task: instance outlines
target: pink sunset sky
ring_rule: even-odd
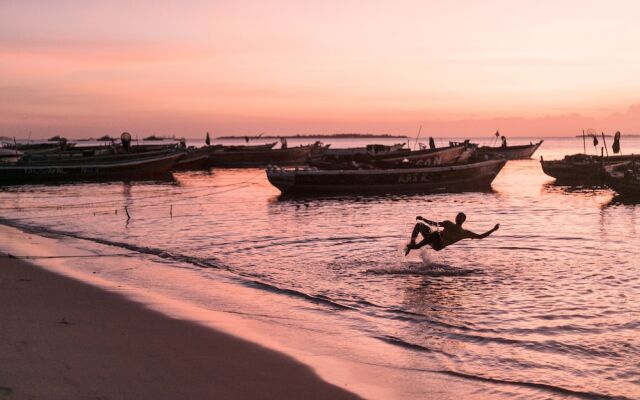
[[[0,0],[0,135],[38,138],[58,134],[73,137],[118,134],[125,130],[141,135],[150,133],[196,137],[209,130],[215,136],[264,132],[277,134],[349,132],[415,134],[421,124],[425,133],[441,136],[489,136],[497,129],[510,136],[575,135],[585,128],[640,134],[640,4],[635,1],[372,1],[288,1],[60,1]]]

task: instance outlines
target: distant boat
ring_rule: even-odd
[[[410,168],[347,170],[287,169],[272,168],[266,171],[269,182],[276,187],[284,194],[314,195],[345,193],[360,194],[383,193],[427,193],[468,191],[489,189],[492,182],[505,164],[505,159],[478,161],[443,166]]]
[[[607,185],[621,195],[628,197],[640,198],[640,159],[636,158],[626,162],[611,164],[603,167],[604,180]]]
[[[481,153],[486,153],[498,155],[503,157],[508,160],[525,159],[530,159],[535,152],[545,140],[541,140],[536,143],[531,143],[527,145],[505,146],[482,146],[477,149]]]
[[[590,184],[595,185],[603,183],[604,176],[603,171],[604,166],[621,163],[631,160],[633,156],[627,155],[619,155],[606,157],[581,154],[566,155],[563,160],[545,160],[541,158],[541,166],[544,173],[549,176],[556,178],[556,182],[562,184],[573,184],[571,185]]]
[[[184,156],[183,152],[171,152],[143,154],[131,157],[118,156],[114,159],[107,158],[88,160],[62,160],[39,163],[30,163],[24,162],[13,164],[0,165],[0,183],[4,184],[43,183],[62,181],[79,181],[128,180],[149,179],[166,176],[178,160]]]
[[[160,136],[152,135],[143,139],[143,141],[158,141],[171,140],[175,140],[171,138],[167,138]]]
[[[245,147],[241,146],[224,146],[218,147],[210,154],[210,165],[218,167],[228,167],[232,168],[243,167],[265,167],[269,165],[289,166],[294,165],[304,165],[311,154],[324,151],[325,147],[317,144],[276,149],[268,148],[257,148],[249,146]]]

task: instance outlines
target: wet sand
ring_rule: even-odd
[[[171,318],[147,309],[123,297],[48,271],[18,259],[7,258],[5,254],[0,254],[0,377],[0,399],[30,399],[53,398],[76,399],[295,399],[353,399],[357,396],[323,381],[308,367],[282,354],[241,339],[186,321]]]

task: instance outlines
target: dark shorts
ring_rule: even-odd
[[[442,239],[439,232],[434,232],[430,235],[432,235],[432,240],[431,238],[430,244],[433,249],[437,251],[441,250],[445,247],[444,246]]]

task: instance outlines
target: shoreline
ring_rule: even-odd
[[[5,261],[24,263],[38,276],[50,275],[86,290],[100,293],[100,298],[115,298],[128,321],[135,319],[138,313],[151,315],[166,322],[174,332],[182,325],[200,331],[212,347],[222,337],[226,341],[242,342],[246,345],[245,354],[256,348],[270,356],[258,367],[252,358],[223,357],[237,366],[248,365],[228,373],[232,382],[241,381],[252,386],[253,369],[269,369],[273,374],[273,382],[288,382],[290,377],[303,376],[304,388],[319,397],[296,395],[282,394],[283,388],[259,395],[245,395],[241,392],[215,398],[332,398],[408,399],[426,395],[435,400],[459,396],[471,399],[485,399],[485,390],[490,390],[496,398],[507,398],[489,384],[452,376],[436,369],[410,368],[412,374],[407,375],[405,366],[387,362],[386,355],[404,351],[392,344],[353,331],[336,320],[320,306],[318,312],[309,314],[309,304],[304,301],[237,284],[216,273],[216,279],[203,281],[200,273],[185,266],[165,266],[153,256],[143,255],[132,258],[119,247],[63,234],[0,223],[0,292],[15,282],[25,287],[26,299],[46,297],[43,292],[32,287],[33,278],[12,276],[8,282],[2,273]],[[66,314],[56,319],[49,317],[45,332],[77,322]],[[20,350],[16,345],[27,340],[14,337],[8,352],[0,345],[0,365],[11,365],[2,354],[16,355]],[[185,302],[181,293],[195,290],[192,294],[202,293],[202,284],[206,285],[206,300],[195,297]],[[103,329],[98,335],[107,336],[120,325],[100,323]],[[0,366],[0,387],[16,388],[7,382],[7,376]],[[158,276],[168,277],[180,285],[164,287]],[[50,354],[43,350],[48,359],[60,359],[60,345]],[[1,305],[8,304],[0,294],[0,318],[9,321]],[[25,326],[22,332],[40,331],[19,320],[16,326]],[[187,345],[188,351],[201,358],[209,355]],[[159,364],[148,360],[153,356],[137,354],[153,368]],[[189,368],[186,362],[181,368],[176,364],[170,367],[182,371]],[[286,368],[274,368],[284,360],[288,363]],[[169,398],[201,398],[196,395],[180,396]],[[134,333],[128,340],[135,342],[140,335]],[[350,338],[346,343],[338,339],[342,334]],[[0,337],[5,338],[5,327],[0,327]],[[66,289],[59,288],[52,293],[66,293]],[[58,378],[62,379],[67,370],[61,369]],[[90,363],[86,370],[97,372]],[[20,258],[6,258],[6,252]],[[72,310],[79,305],[73,302],[68,309]],[[124,280],[119,271],[128,271]],[[76,303],[86,303],[85,298],[79,298]],[[178,376],[187,382],[194,378]],[[91,307],[86,306],[88,316],[92,313]],[[181,340],[180,334],[166,340],[174,339]],[[186,353],[172,349],[171,354]],[[124,398],[120,395],[100,398]],[[268,309],[262,309],[260,304],[268,304]],[[38,379],[36,370],[30,378]],[[133,396],[130,398],[146,398],[151,396]],[[25,315],[31,312],[26,309],[20,312]],[[4,396],[0,388],[0,400]]]
[[[135,399],[144,398],[210,398],[225,399],[262,398],[357,399],[356,395],[323,381],[311,368],[283,354],[237,337],[187,321],[173,318],[151,310],[124,297],[56,273],[22,260],[9,258],[2,254],[0,273],[0,318],[4,321],[0,330],[0,366],[0,397],[17,398],[63,398],[70,399],[101,398]]]

